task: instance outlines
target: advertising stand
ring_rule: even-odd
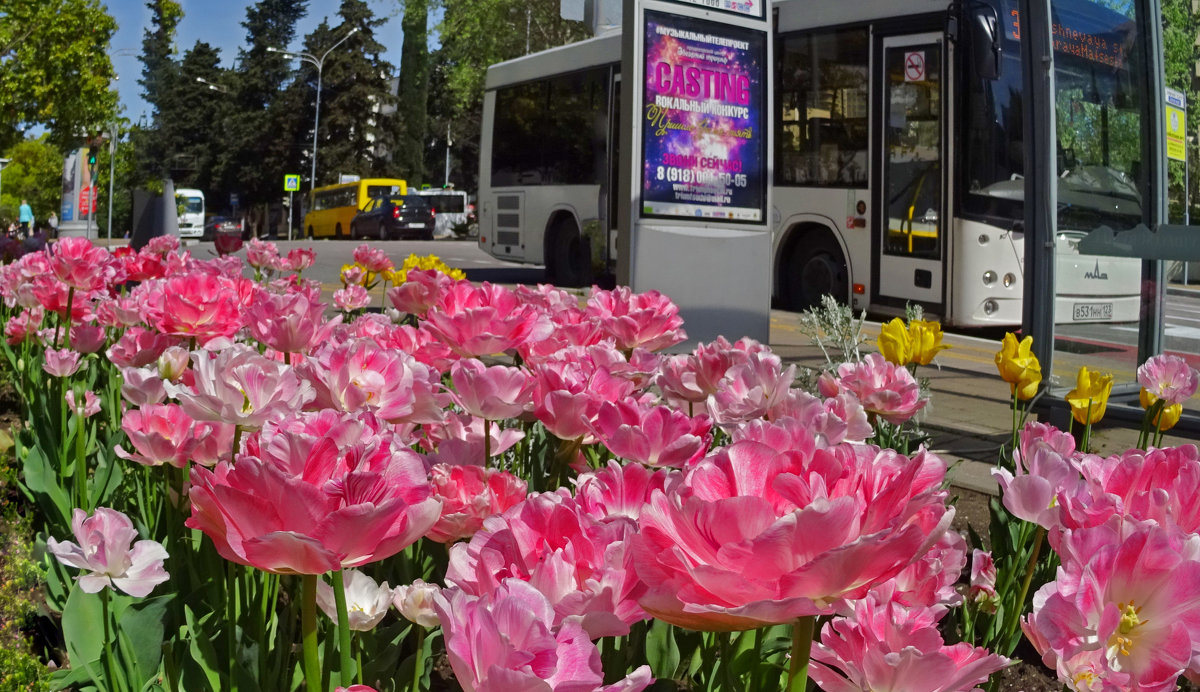
[[[766,0],[624,0],[621,102],[628,104],[621,126],[621,198],[617,280],[639,292],[656,290],[670,297],[680,308],[691,345],[724,335],[732,340],[745,335],[768,342],[771,252],[770,218],[772,49]]]

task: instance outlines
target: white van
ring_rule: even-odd
[[[469,200],[467,192],[450,189],[426,189],[418,191],[420,195],[427,197],[435,211],[435,220],[434,237],[447,237],[455,234],[455,229],[468,223]]]
[[[175,189],[176,205],[178,212],[178,221],[179,237],[184,238],[199,238],[203,237],[205,218],[205,197],[202,191],[195,189],[182,189]]]

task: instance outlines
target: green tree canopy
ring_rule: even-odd
[[[117,24],[98,0],[5,0],[0,5],[0,149],[15,145],[32,127],[43,126],[49,131],[49,142],[66,150],[82,144],[82,135],[110,121],[117,114],[117,92],[109,87],[115,74],[109,56],[110,42]]]
[[[57,213],[60,206],[62,191],[63,153],[49,141],[48,135],[40,138],[23,140],[5,151],[4,157],[12,159],[0,173],[0,224],[6,226],[17,218],[19,205],[22,199],[27,200],[33,211],[36,222],[42,225],[52,211]]]

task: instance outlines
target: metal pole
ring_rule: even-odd
[[[293,214],[294,191],[289,191],[289,200],[288,239],[290,242],[293,238],[294,212]]]
[[[310,188],[315,189],[317,185],[316,176],[318,136],[320,103],[322,87],[322,72],[323,60],[316,63],[318,74],[318,82],[316,96],[312,159]]]
[[[109,185],[107,231],[107,239],[111,244],[112,234],[112,214],[115,167],[115,153],[117,145],[116,139],[118,132],[114,123],[110,132],[111,137],[110,142],[110,174]]]
[[[446,145],[445,168],[444,186],[449,186],[450,161],[450,148],[451,144],[450,133],[450,124],[447,122],[447,136]]]
[[[1184,222],[1185,226],[1190,225],[1190,195],[1189,166],[1191,137],[1185,137],[1185,189]],[[1189,284],[1189,261],[1183,260],[1183,283],[1185,287]]]
[[[89,180],[90,184],[84,193],[88,196],[89,206],[89,210],[86,228],[85,237],[91,240],[92,225],[95,214],[95,207],[96,195],[92,193],[96,189],[95,178],[95,171],[89,164]]]

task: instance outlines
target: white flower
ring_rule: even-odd
[[[386,581],[380,585],[364,573],[351,569],[343,571],[343,582],[345,590],[349,629],[357,631],[367,631],[373,629],[383,618],[391,604],[393,592]],[[323,581],[318,581],[316,599],[320,609],[336,623],[337,619],[336,601],[333,588]]]
[[[412,585],[406,586],[402,585],[395,588],[393,601],[396,607],[405,618],[412,622],[425,627],[432,627],[439,626],[440,622],[433,606],[435,596],[440,593],[440,588],[434,584],[429,584],[418,578]]]

